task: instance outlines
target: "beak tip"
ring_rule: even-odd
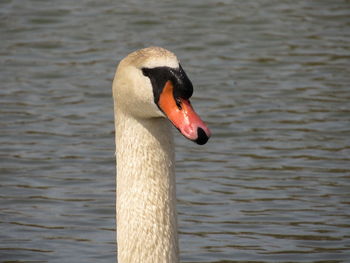
[[[198,127],[197,132],[198,137],[197,138],[195,141],[198,145],[202,145],[206,144],[209,139],[210,135],[210,132],[208,135],[202,128]]]

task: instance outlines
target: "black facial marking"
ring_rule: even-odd
[[[164,87],[166,82],[170,80],[172,83],[174,88],[173,91],[173,95],[176,101],[179,98],[189,99],[193,93],[193,86],[180,64],[179,68],[162,67],[148,68],[142,68],[143,74],[149,78],[152,84],[154,97],[154,102],[158,105],[159,98],[162,91]],[[179,104],[178,107],[182,107]]]

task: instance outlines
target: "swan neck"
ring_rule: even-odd
[[[164,118],[136,119],[117,111],[115,118],[116,122],[116,135],[117,183],[117,200],[116,204],[117,214],[117,235],[118,263],[131,262],[178,262],[178,244],[176,210],[176,193],[175,184],[173,140],[170,123]]]

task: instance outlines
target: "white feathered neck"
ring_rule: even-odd
[[[164,118],[162,114],[153,102],[152,86],[149,80],[143,76],[140,70],[141,66],[179,66],[175,55],[166,50],[155,48],[150,48],[130,55],[119,64],[113,86],[116,137],[117,179],[117,231],[118,263],[140,262],[145,263],[174,263],[178,262],[178,245],[176,207],[176,195],[174,171],[174,161],[173,140],[170,122]]]

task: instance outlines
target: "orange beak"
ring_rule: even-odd
[[[158,104],[160,108],[177,129],[187,138],[194,141],[198,144],[202,145],[206,143],[211,135],[210,131],[206,125],[200,118],[193,109],[190,103],[190,101],[182,98],[175,99],[173,93],[174,86],[171,81],[167,81],[159,97]]]

